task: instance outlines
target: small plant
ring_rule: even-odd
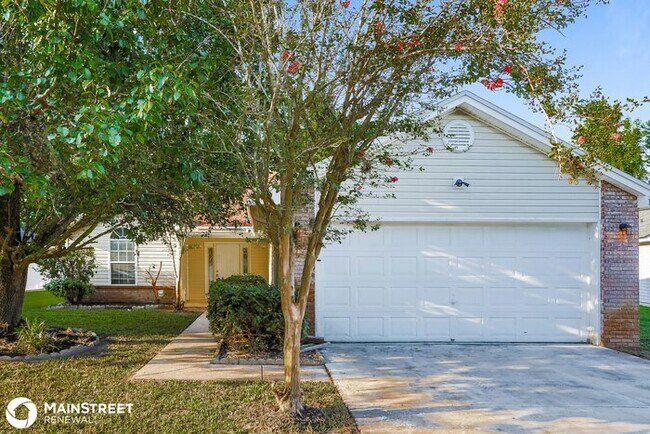
[[[154,299],[157,303],[159,301],[158,288],[158,281],[162,272],[163,264],[161,260],[158,265],[152,263],[145,271],[146,276],[150,283],[153,294]]]
[[[34,354],[45,353],[55,349],[55,340],[53,335],[52,335],[43,321],[33,321],[27,320],[16,332],[16,348],[19,352],[27,354]]]
[[[65,278],[57,278],[50,281],[44,285],[44,288],[51,293],[57,296],[65,298],[70,304],[79,304],[83,299],[83,297],[93,292],[94,288],[92,284],[75,278],[63,277]]]
[[[175,300],[173,304],[173,308],[174,312],[182,312],[184,309],[184,300],[183,300],[179,298],[175,298]]]
[[[90,282],[97,266],[93,250],[91,249],[78,250],[73,251],[62,257],[58,258],[45,259],[39,262],[39,270],[44,276],[50,280],[44,287],[53,294],[65,298],[70,304],[80,304],[84,296],[93,292],[94,288]]]

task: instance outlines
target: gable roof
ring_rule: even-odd
[[[546,155],[551,151],[550,138],[547,132],[484,99],[469,91],[463,91],[440,102],[438,115],[443,116],[457,110],[462,110],[474,117],[498,129]],[[599,170],[604,180],[636,196],[640,207],[650,207],[650,185],[607,164],[605,169]],[[570,143],[565,141],[560,141],[566,146],[580,153],[580,150]]]

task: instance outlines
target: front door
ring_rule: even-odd
[[[206,243],[207,275],[207,284],[205,289],[206,297],[208,293],[210,284],[214,280],[221,278],[226,278],[236,274],[242,274],[241,261],[241,256],[240,245],[235,243]]]
[[[214,260],[215,278],[226,278],[236,274],[241,274],[241,265],[240,244],[215,244],[215,253]]]

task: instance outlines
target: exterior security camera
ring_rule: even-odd
[[[459,188],[464,186],[469,188],[470,184],[466,182],[461,178],[457,178],[454,183],[454,186]]]

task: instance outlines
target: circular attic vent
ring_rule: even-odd
[[[474,140],[474,131],[471,125],[465,121],[453,120],[446,124],[443,130],[443,135],[442,139],[443,143],[447,149],[453,152],[467,152],[473,144]]]

